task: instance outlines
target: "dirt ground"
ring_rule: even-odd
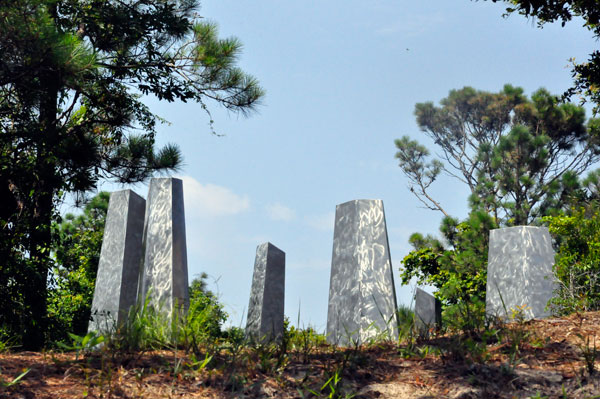
[[[205,367],[188,354],[178,351],[167,351],[101,356],[97,354],[78,356],[74,353],[45,353],[19,352],[0,354],[0,398],[28,399],[34,398],[274,398],[348,397],[363,398],[450,398],[454,399],[487,398],[600,398],[600,312],[573,315],[562,319],[535,320],[514,327],[516,336],[526,337],[517,341],[519,348],[504,340],[464,352],[453,347],[456,338],[441,336],[420,342],[414,347],[381,344],[344,350],[323,347],[310,350],[291,350],[277,362],[273,353],[270,357],[258,352],[216,355]],[[9,383],[28,368],[28,373],[16,384]]]

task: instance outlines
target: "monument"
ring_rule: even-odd
[[[336,209],[327,324],[327,342],[338,345],[346,345],[354,343],[362,343],[371,338],[378,337],[387,337],[393,340],[398,338],[395,288],[383,204],[382,200],[354,200],[338,205]]]
[[[285,253],[268,242],[257,246],[247,319],[246,334],[254,340],[265,341],[279,340],[282,336],[284,327],[285,268]]]
[[[554,262],[554,253],[548,228],[544,227],[522,226],[517,226],[490,230],[487,275],[486,300],[486,312],[491,315],[510,319],[514,311],[522,311],[524,319],[541,318],[551,315],[545,308],[556,287],[552,269]]]
[[[140,303],[148,299],[149,305],[170,317],[175,306],[182,310],[187,310],[189,302],[187,259],[183,189],[181,180],[174,178],[152,178],[150,183],[146,209],[146,216],[144,228],[144,260],[139,283],[138,296]]]
[[[88,331],[109,331],[124,322],[131,306],[136,303],[139,267],[142,257],[142,239],[146,201],[131,190],[112,192],[110,197],[103,238],[92,306],[92,319],[88,327]]]
[[[442,323],[441,310],[441,304],[439,300],[432,295],[417,287],[415,295],[415,323],[419,332],[426,333],[432,328],[440,328]]]

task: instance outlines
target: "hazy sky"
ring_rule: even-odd
[[[399,286],[400,261],[410,250],[407,240],[411,232],[436,233],[442,215],[423,208],[407,189],[407,181],[396,163],[394,139],[407,134],[431,146],[418,130],[413,113],[415,103],[444,99],[450,90],[467,86],[498,92],[506,82],[523,87],[528,94],[541,87],[560,94],[571,85],[569,57],[584,61],[596,45],[591,34],[577,21],[562,28],[557,24],[538,29],[533,22],[516,15],[502,19],[503,5],[465,0],[395,1],[342,1],[208,0],[203,2],[200,15],[219,24],[221,36],[237,36],[245,46],[238,64],[259,79],[267,94],[263,105],[248,119],[211,106],[216,130],[225,137],[210,135],[208,118],[196,104],[165,104],[149,99],[152,110],[172,123],[159,127],[158,143],[174,142],[181,146],[186,164],[179,176],[184,179],[189,277],[205,272],[211,276],[209,284],[226,306],[232,325],[245,325],[256,245],[269,240],[286,253],[286,314],[295,325],[300,311],[301,326],[314,325],[319,331],[325,330],[335,205],[354,199],[383,199],[399,303],[410,304],[413,287]],[[455,217],[466,217],[466,188],[447,178],[439,180],[433,193]],[[139,185],[133,189],[145,197],[148,189]]]

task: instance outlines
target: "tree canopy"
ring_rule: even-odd
[[[14,288],[11,307],[21,303],[24,324],[20,327],[25,348],[36,349],[42,345],[46,321],[46,282],[51,263],[49,255],[52,241],[51,226],[57,207],[65,192],[84,192],[95,188],[99,180],[108,178],[124,184],[142,181],[158,172],[177,169],[181,163],[180,152],[174,144],[155,149],[156,122],[161,119],[144,105],[142,95],[151,95],[166,101],[195,101],[210,116],[208,100],[234,111],[245,113],[252,111],[264,94],[256,80],[234,65],[242,45],[237,39],[219,39],[215,24],[203,20],[198,14],[198,0],[7,0],[0,3],[0,166],[0,200],[3,206],[0,212],[0,283]],[[6,307],[0,313],[0,327],[14,317]]]
[[[600,38],[600,5],[597,1],[585,0],[564,0],[560,1],[552,0],[491,0],[495,2],[501,2],[508,3],[505,16],[516,13],[536,20],[539,27],[547,23],[559,22],[563,25],[577,17],[581,18],[584,27],[592,32],[596,38]],[[580,63],[573,62],[572,75],[574,79],[574,86],[565,92],[565,97],[569,97],[574,94],[581,94],[590,99],[596,104],[595,111],[599,111],[600,103],[600,52],[596,50],[590,54],[590,58],[586,62]]]
[[[406,135],[395,142],[400,167],[409,180],[409,188],[428,208],[440,211],[449,217],[442,204],[429,193],[431,185],[443,171],[466,185],[471,193],[471,207],[493,215],[495,225],[527,224],[540,217],[562,207],[580,187],[577,177],[597,161],[600,156],[597,119],[586,121],[584,108],[568,103],[560,103],[559,98],[540,88],[528,99],[523,93],[523,89],[507,85],[499,93],[489,93],[468,87],[450,91],[448,97],[441,100],[439,107],[430,102],[416,104],[415,113],[420,130],[432,140],[439,152],[438,158],[431,159],[428,149]]]

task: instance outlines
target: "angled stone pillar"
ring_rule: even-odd
[[[551,315],[545,308],[556,287],[552,269],[554,262],[554,253],[549,232],[546,227],[518,226],[490,230],[487,275],[486,300],[486,313],[510,319],[511,312],[519,307],[524,307],[524,315],[526,319],[545,317]]]
[[[441,305],[440,301],[430,294],[417,287],[415,295],[415,323],[419,331],[426,334],[431,328],[440,328],[442,323],[441,310]]]
[[[108,331],[123,323],[127,316],[130,307],[136,303],[139,269],[142,258],[142,240],[145,210],[145,200],[131,190],[112,192],[110,197],[98,269],[92,306],[92,319],[88,327],[88,331]]]
[[[141,273],[138,298],[141,303],[148,297],[150,306],[160,310],[164,314],[170,317],[175,306],[185,311],[189,305],[188,278],[185,225],[184,203],[182,181],[174,178],[152,178],[150,183],[146,211],[146,219],[144,229],[144,263]]]
[[[278,340],[282,337],[284,325],[285,270],[285,253],[267,241],[257,247],[249,305],[246,329],[246,334],[253,339],[261,341],[269,341]]]
[[[336,211],[329,296],[327,328],[327,341],[333,344],[346,345],[356,342],[362,343],[371,338],[387,334],[390,339],[397,340],[398,336],[396,311],[397,307],[392,267],[383,204],[382,200],[355,200],[338,205]]]

